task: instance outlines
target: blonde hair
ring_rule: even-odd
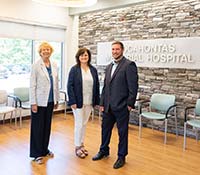
[[[53,50],[54,51],[52,46],[47,42],[42,42],[39,47],[38,50],[39,55],[42,56],[40,54],[42,49],[45,48],[50,48],[52,54]]]

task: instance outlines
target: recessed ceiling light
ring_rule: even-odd
[[[83,7],[90,6],[94,5],[97,1],[98,0],[31,0],[39,3],[41,3],[51,5],[61,6],[66,7]]]

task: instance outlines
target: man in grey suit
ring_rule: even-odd
[[[105,74],[104,85],[102,92],[100,103],[100,109],[103,113],[102,124],[102,131],[101,144],[99,152],[91,159],[95,161],[99,160],[109,155],[109,145],[113,127],[116,121],[118,132],[119,137],[118,152],[118,160],[114,163],[113,168],[117,169],[121,167],[125,164],[125,158],[128,153],[128,130],[129,116],[129,112],[134,106],[136,99],[138,87],[138,76],[136,64],[134,62],[127,59],[123,56],[124,47],[123,43],[119,41],[112,42],[112,50],[113,62],[107,66]]]

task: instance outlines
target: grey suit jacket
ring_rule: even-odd
[[[49,94],[50,90],[50,80],[49,75],[42,59],[41,57],[39,60],[35,62],[32,66],[31,72],[30,83],[30,98],[31,104],[37,104],[38,106],[42,106],[46,107],[48,103]],[[53,85],[54,103],[56,104],[59,100],[59,89],[58,70],[57,65],[55,62],[51,61],[52,74],[53,78]]]
[[[137,68],[135,63],[123,57],[112,76],[111,78],[112,63],[107,66],[105,74],[104,85],[101,96],[100,105],[104,107],[104,111],[107,113],[110,107],[113,111],[117,111],[125,109],[130,105],[133,109],[135,103],[137,94],[138,86],[138,77]]]

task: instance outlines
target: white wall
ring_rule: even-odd
[[[98,0],[98,3],[93,7],[83,8],[79,8],[71,9],[71,12],[74,12],[75,15],[69,16],[69,9],[67,8],[52,6],[45,5],[34,2],[30,0],[0,0],[0,21],[11,21],[28,24],[34,24],[44,26],[49,26],[59,28],[66,29],[65,41],[64,58],[64,66],[63,64],[64,72],[63,71],[64,78],[63,87],[66,88],[66,79],[70,68],[75,62],[75,55],[78,48],[78,15],[83,12],[85,13],[90,11],[99,10],[107,8],[114,8],[127,5],[131,3],[146,2],[153,1],[157,0],[127,0],[123,1],[117,0],[110,1],[104,0]]]
[[[66,8],[51,6],[44,5],[34,2],[30,0],[0,0],[0,20],[10,20],[23,22],[40,24],[43,25],[51,25],[61,27],[67,27],[68,9]]]
[[[70,20],[68,20],[69,22],[69,26],[70,26],[67,38],[68,38],[67,43],[67,45],[71,47],[69,51],[68,50],[69,54],[69,65],[73,65],[76,61],[75,60],[75,55],[77,51],[78,43],[78,39],[79,23],[79,16],[69,16]]]
[[[73,59],[74,50],[77,49],[78,45],[78,26],[77,21],[76,19],[74,24],[74,17],[72,17],[68,16],[68,8],[44,5],[39,3],[33,2],[30,0],[0,0],[0,21],[10,21],[19,23],[23,23],[27,24],[45,26],[49,26],[57,28],[66,29],[66,33],[64,41],[65,41],[64,58],[64,63],[63,67],[64,69],[63,76],[67,75],[68,71],[72,64],[74,64]],[[66,86],[66,77],[64,77],[63,87],[65,88]]]

